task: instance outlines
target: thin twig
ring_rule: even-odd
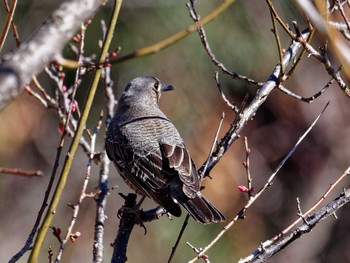
[[[211,149],[210,150],[207,160],[203,168],[198,170],[198,174],[203,178],[207,173],[207,169],[209,162],[210,156],[212,155],[216,145],[217,145],[218,139],[219,134],[224,120],[225,118],[225,113],[223,112],[221,116],[221,118],[215,135],[214,138]]]
[[[45,210],[47,206],[47,204],[53,185],[56,173],[57,173],[59,162],[64,144],[64,138],[68,135],[64,132],[62,133],[59,145],[57,148],[56,155],[53,168],[51,172],[51,174],[49,182],[45,192],[44,198],[39,210],[38,215],[33,226],[31,231],[24,245],[19,252],[16,253],[9,261],[9,263],[14,263],[18,261],[25,253],[31,249],[33,244],[33,240],[38,228]]]
[[[207,39],[206,34],[202,25],[203,25],[203,20],[198,18],[199,17],[195,9],[194,2],[195,1],[191,0],[191,2],[186,4],[188,8],[190,14],[193,20],[195,21],[200,38],[200,39],[205,50],[209,56],[212,62],[225,74],[229,76],[233,79],[238,79],[243,81],[248,84],[258,88],[261,85],[258,82],[245,76],[232,71],[230,71],[218,60],[216,58],[210,47],[209,43]]]
[[[41,103],[45,108],[49,108],[49,103],[39,94],[31,89],[29,85],[28,85],[26,86],[25,87],[25,91],[29,93],[28,94],[32,96],[40,102],[38,103]]]
[[[248,141],[247,137],[244,137],[244,141],[246,153],[246,158],[245,165],[244,165],[246,170],[247,184],[249,198],[253,197],[252,196],[252,193],[254,189],[252,187],[252,178],[250,172],[250,156],[251,150],[248,145]]]
[[[328,81],[328,82],[320,91],[310,97],[303,97],[293,92],[281,85],[278,86],[278,89],[288,95],[300,101],[308,103],[312,103],[313,101],[319,97],[334,83],[335,79],[333,78]]]
[[[178,245],[188,224],[188,223],[190,216],[191,215],[187,214],[184,221],[178,236],[174,245],[172,248],[172,250],[168,260],[168,263],[170,263],[172,260],[178,247]]]
[[[15,23],[12,18],[11,25],[13,30],[14,36],[16,42],[16,46],[19,47],[20,45],[20,39],[16,24]],[[9,5],[7,0],[4,0],[6,9],[7,12],[10,13],[11,9]],[[12,5],[12,2],[11,3]]]
[[[0,52],[1,52],[9,31],[9,28],[12,26],[10,25],[15,25],[11,22],[13,22],[13,18],[14,14],[17,4],[18,1],[16,0],[12,0],[11,3],[11,5],[8,11],[8,14],[2,30],[0,37]]]
[[[282,65],[283,53],[282,48],[279,35],[277,26],[276,25],[275,18],[274,18],[272,10],[270,10],[270,14],[273,27],[273,34],[274,34],[277,46],[279,57],[280,62],[282,66],[281,67],[281,77],[283,76],[285,71],[284,68],[283,63]]]
[[[350,175],[350,167],[348,167],[346,171],[335,181],[332,183],[318,201],[309,209],[304,213],[302,215],[304,218],[308,216],[311,212],[316,210],[318,206],[322,203],[333,189],[343,180],[348,176]],[[282,231],[279,234],[272,238],[272,240],[276,240],[287,233],[294,227],[298,224],[299,224],[301,220],[299,217],[298,219]]]
[[[306,50],[304,49],[303,48],[301,52],[293,64],[290,69],[283,77],[283,82],[284,82],[290,78],[293,74],[297,68],[301,63],[301,62],[304,57],[306,53]],[[309,36],[307,38],[307,43],[309,43],[310,44],[312,39],[315,32],[315,29],[311,26],[313,25],[309,24],[310,32]]]
[[[40,177],[44,175],[42,171],[36,170],[38,171],[25,170],[17,168],[8,168],[0,167],[0,173],[9,174],[19,175],[29,177]]]
[[[239,112],[239,108],[235,105],[230,102],[226,97],[221,87],[221,86],[218,76],[218,72],[215,72],[214,77],[215,80],[220,93],[222,98],[229,108],[237,114]]]

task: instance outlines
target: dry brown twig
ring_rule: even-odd
[[[38,170],[38,171],[27,170],[16,168],[8,168],[0,167],[0,173],[7,174],[19,175],[29,177],[39,177],[43,176],[43,172]]]
[[[13,17],[15,12],[18,1],[17,0],[13,0],[11,1],[11,5],[9,8],[7,1],[5,1],[6,8],[8,13],[6,20],[1,33],[0,40],[0,52],[2,49],[4,44],[7,37],[7,35],[11,26],[12,26],[13,29],[15,34],[15,38],[17,43],[17,46],[19,46],[19,40],[18,33],[16,29],[16,27],[13,21]]]
[[[11,25],[12,29],[14,34],[14,36],[16,43],[17,47],[20,46],[20,39],[16,24],[15,23],[12,18]],[[11,11],[11,7],[9,5],[7,0],[4,1],[5,3],[6,10],[9,14]],[[12,1],[11,4],[11,6],[15,5],[14,1]]]
[[[251,150],[248,145],[248,138],[246,137],[244,137],[244,142],[246,153],[246,161],[244,162],[244,166],[246,170],[247,184],[247,192],[249,196],[249,199],[252,198],[252,193],[254,192],[254,188],[252,186],[252,177],[250,173],[250,158]]]

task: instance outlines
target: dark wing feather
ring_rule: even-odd
[[[164,155],[167,159],[169,166],[169,168],[176,171],[178,178],[182,181],[174,180],[171,184],[170,189],[172,197],[176,199],[190,214],[195,220],[204,224],[224,221],[224,216],[200,193],[200,181],[201,179],[196,170],[196,168],[185,146],[163,144],[161,147]]]
[[[177,175],[183,184],[182,189],[184,193],[188,198],[192,198],[200,189],[200,178],[197,173],[195,166],[186,148],[182,145],[183,146],[176,145],[162,144],[161,147],[164,155],[167,159],[168,165],[169,163],[169,168],[176,171]]]

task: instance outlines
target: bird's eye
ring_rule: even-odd
[[[156,82],[154,85],[154,87],[157,91],[159,87],[159,82]]]

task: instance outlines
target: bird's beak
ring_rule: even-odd
[[[175,88],[173,85],[169,84],[161,84],[161,92],[168,91],[176,89]]]

